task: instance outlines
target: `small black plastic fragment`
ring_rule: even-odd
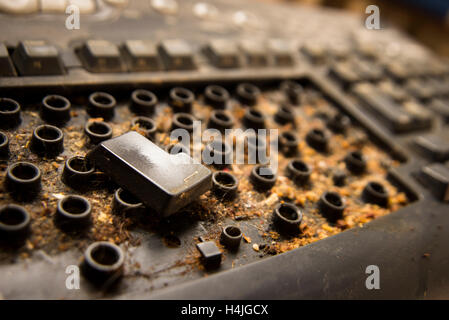
[[[86,156],[99,168],[113,179],[118,185],[127,190],[149,207],[166,216],[172,214],[188,204],[212,187],[211,176],[211,171],[201,164],[182,152],[174,155],[168,153],[141,135],[136,132],[129,132],[121,136],[102,142]]]
[[[222,255],[221,251],[219,249],[216,244],[212,241],[208,241],[200,243],[196,245],[198,250],[201,254],[201,259],[203,264],[206,269],[215,269],[219,267],[221,263]]]

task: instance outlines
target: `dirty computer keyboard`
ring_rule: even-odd
[[[449,63],[386,24],[381,30],[366,30],[362,18],[338,11],[264,2],[218,0],[205,3],[192,1],[0,1],[0,246],[0,298],[95,298],[354,298],[421,297],[441,294],[449,285],[448,261],[449,141]],[[377,265],[382,273],[382,291],[365,289],[366,269],[369,265]],[[80,6],[79,28],[66,28],[68,3]],[[179,141],[171,132],[191,133],[190,139]],[[237,161],[234,152],[239,144],[243,146],[243,158]],[[204,132],[223,134],[212,141]],[[197,155],[212,155],[216,161],[206,161]],[[79,274],[79,284],[70,277]]]

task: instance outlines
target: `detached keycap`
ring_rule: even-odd
[[[217,39],[210,42],[205,49],[205,53],[208,57],[210,61],[215,67],[220,68],[238,68],[240,65],[239,50],[235,42],[231,40]]]
[[[96,73],[109,73],[120,72],[124,71],[124,67],[121,59],[120,52],[117,46],[109,41],[103,40],[88,40],[80,50],[80,58],[88,71]]]
[[[134,40],[129,40],[124,44],[123,49],[124,54],[128,64],[129,69],[133,71],[154,71],[161,70],[161,62],[158,54],[156,45],[152,41]]]
[[[26,76],[49,75],[61,75],[65,73],[64,68],[60,59],[58,49],[54,46],[49,44],[44,41],[27,40],[28,41],[21,41],[12,56],[17,69],[20,75]]]
[[[165,65],[168,70],[191,70],[196,68],[193,58],[193,52],[191,46],[186,42],[177,38],[172,40],[166,40],[162,42],[159,46],[159,52],[163,60]]]
[[[103,142],[88,154],[88,159],[113,179],[120,186],[131,193],[146,205],[154,209],[161,214],[167,216],[182,208],[210,189],[212,185],[210,170],[184,153],[171,155],[138,133],[134,132],[129,132],[121,136]]]
[[[8,52],[7,48],[6,47],[3,43],[0,43],[0,77],[3,76],[7,77],[8,76],[16,76],[16,73]]]

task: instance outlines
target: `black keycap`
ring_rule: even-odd
[[[245,40],[240,42],[240,48],[242,52],[246,59],[247,66],[252,67],[262,67],[267,66],[268,62],[267,55],[267,50],[263,42],[249,40]]]
[[[449,99],[446,100],[442,99],[433,99],[428,105],[431,110],[443,117],[444,121],[449,124]]]
[[[170,40],[166,40],[161,43],[158,48],[160,54],[162,58],[166,68],[169,70],[191,70],[196,68],[195,64],[194,59],[193,51],[190,45],[185,41],[178,39],[174,39]]]
[[[425,155],[430,157],[432,160],[441,162],[449,160],[449,140],[446,136],[435,134],[430,134],[428,135],[420,136],[415,139],[415,143],[417,147],[421,149]]]
[[[293,66],[294,62],[293,56],[295,52],[295,47],[293,43],[287,40],[283,39],[270,39],[267,44],[267,48],[270,55],[275,65],[280,66]]]
[[[146,138],[136,132],[129,132],[121,136],[103,142],[88,154],[88,159],[109,176],[120,186],[131,193],[145,204],[163,215],[170,215],[185,206],[210,189],[212,185],[211,176],[211,171],[184,153],[173,155],[169,154]]]
[[[60,59],[58,49],[54,46],[42,41],[28,40],[20,42],[18,46],[15,50],[12,57],[19,74],[25,76],[52,75],[61,75],[65,73],[64,68]]]
[[[210,61],[215,67],[220,68],[236,68],[240,67],[240,61],[239,50],[235,42],[231,40],[217,39],[218,40],[213,40],[208,44],[204,50]]]
[[[413,122],[413,126],[414,130],[428,129],[432,127],[434,115],[430,111],[426,109],[418,102],[413,100],[409,100],[402,103],[403,110],[412,116]]]
[[[362,84],[355,86],[354,93],[386,122],[394,132],[402,132],[409,131],[414,129],[412,116],[407,113],[397,104],[391,99],[377,90],[376,88],[368,84]]]
[[[321,44],[317,42],[308,42],[303,45],[301,49],[302,53],[312,61],[312,63],[319,64],[323,64],[326,60],[326,54],[325,47]]]
[[[134,40],[130,40],[125,42],[123,49],[124,55],[127,62],[128,66],[131,71],[154,71],[161,70],[162,66],[158,53],[156,45],[152,41]]]
[[[6,47],[3,43],[0,43],[0,77],[5,76],[3,77],[15,76],[17,75],[9,55],[8,51]]]
[[[393,61],[389,61],[385,66],[385,69],[388,74],[392,77],[397,80],[401,80],[406,78],[410,76],[411,75],[408,68],[406,64],[396,60],[391,60]]]
[[[344,60],[349,56],[350,52],[350,48],[343,42],[339,41],[335,41],[326,45],[325,52],[329,57],[334,59],[335,60]]]
[[[340,62],[332,65],[329,70],[329,75],[339,82],[344,88],[346,88],[352,84],[357,82],[361,80],[361,78],[358,73],[356,73],[354,68],[350,63],[346,62]]]
[[[423,79],[419,79],[415,78],[407,81],[405,85],[406,90],[413,96],[414,96],[421,99],[428,99],[433,96],[434,92],[434,88],[433,88]]]
[[[403,86],[398,85],[392,81],[386,80],[388,81],[383,81],[378,84],[378,88],[383,94],[391,97],[394,101],[398,102],[402,102],[408,99],[410,95],[408,93]]]
[[[383,75],[383,69],[377,64],[367,60],[359,59],[353,58],[355,59],[351,59],[351,65],[354,71],[358,74],[361,79],[368,81],[375,81],[381,79]]]
[[[95,73],[109,73],[120,72],[124,71],[124,67],[118,47],[114,44],[108,41],[104,40],[88,40],[83,46],[80,51],[80,58],[88,71]]]
[[[433,192],[434,195],[440,200],[444,202],[449,202],[449,168],[441,163],[435,163],[424,167],[421,171],[418,179]]]
[[[203,242],[196,245],[201,255],[202,261],[204,265],[207,269],[215,269],[219,267],[221,263],[222,255],[221,251],[219,249],[216,244],[212,241],[206,241],[208,242]]]

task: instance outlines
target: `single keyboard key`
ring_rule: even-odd
[[[27,40],[19,43],[19,44],[12,56],[15,64],[20,75],[27,76],[50,75],[61,75],[65,73],[63,65],[60,59],[58,50],[55,46],[51,45],[44,41],[31,40]]]
[[[40,0],[40,9],[42,13],[65,13],[65,11],[68,5],[68,0]]]
[[[0,0],[0,12],[3,12],[9,14],[28,14],[37,12],[39,8],[39,5],[38,0]]]
[[[88,71],[96,73],[109,73],[120,72],[124,71],[124,67],[122,62],[120,53],[118,47],[114,44],[108,41],[104,40],[88,40],[83,46],[80,51],[80,58]]]
[[[355,86],[354,93],[389,125],[393,131],[398,133],[413,130],[413,120],[412,116],[405,112],[400,105],[399,105],[387,96],[378,91],[375,87],[369,84],[362,84]]]
[[[88,159],[109,176],[121,187],[131,193],[147,206],[166,216],[174,213],[193,201],[212,187],[211,171],[185,153],[169,154],[149,140],[136,132],[129,132],[121,136],[102,142],[88,154]]]
[[[441,134],[430,134],[426,135],[420,136],[414,140],[416,146],[422,150],[425,155],[429,156],[432,160],[441,162],[449,160],[449,139]]]
[[[383,76],[383,69],[377,64],[367,60],[354,58],[350,61],[352,67],[363,80],[370,81],[375,81],[381,79]]]
[[[152,41],[136,40],[130,40],[125,42],[123,49],[124,53],[128,66],[131,71],[154,71],[161,70],[162,66],[158,53],[156,45]]]
[[[434,116],[433,116],[432,112],[424,108],[421,104],[416,101],[410,100],[411,101],[406,101],[402,103],[403,108],[406,112],[412,116],[414,125],[413,124],[414,130],[428,129],[432,127],[433,121]]]
[[[8,51],[6,47],[3,43],[0,43],[0,77],[4,76],[5,77],[12,76],[16,76],[17,75],[9,55]]]
[[[69,0],[69,4],[77,6],[81,14],[91,14],[95,12],[97,7],[96,6],[96,2],[93,0]]]
[[[449,123],[449,99],[443,100],[445,99],[433,99],[429,105],[428,105],[431,110],[443,117],[443,118],[446,123]]]
[[[427,186],[438,199],[444,202],[449,202],[449,168],[441,163],[436,163],[423,167],[418,178],[425,186]]]
[[[361,81],[359,74],[354,71],[354,66],[347,62],[341,62],[333,64],[330,68],[329,73],[329,75],[339,82],[344,88],[346,88],[350,86],[350,85],[359,81]]]
[[[210,61],[215,67],[220,68],[236,68],[240,67],[240,59],[239,50],[235,42],[231,40],[223,39],[217,39],[211,41],[206,47],[204,51]]]
[[[167,69],[170,70],[191,70],[196,69],[196,66],[194,60],[193,50],[190,45],[186,41],[178,39],[170,39],[162,42],[159,46],[159,52]]]
[[[245,40],[240,43],[240,48],[244,55],[246,59],[247,66],[252,67],[262,67],[267,66],[268,62],[267,55],[267,50],[263,42],[250,40]]]
[[[291,66],[295,63],[293,58],[295,51],[295,47],[293,43],[287,40],[283,39],[270,39],[267,44],[267,48],[269,53],[272,58],[275,65],[280,66]]]

